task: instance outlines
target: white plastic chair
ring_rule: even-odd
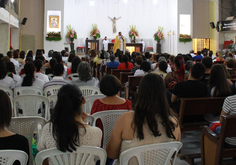
[[[37,95],[19,95],[21,96],[17,96],[13,99],[13,103],[14,111],[15,116],[37,116],[44,117],[47,121],[50,117],[49,104],[49,102],[48,98],[43,96]],[[18,108],[20,108],[22,110],[22,114],[19,114]],[[41,109],[41,113],[39,113],[39,109]],[[44,103],[45,107],[44,108],[42,103]]]
[[[8,96],[14,97],[13,94],[13,93],[12,89],[6,87],[0,86],[0,89],[4,91],[8,94]]]
[[[13,132],[24,136],[28,139],[29,143],[30,158],[29,163],[30,164],[34,163],[33,162],[32,151],[32,142],[33,136],[36,129],[38,132],[38,137],[42,136],[41,135],[42,128],[45,124],[46,122],[44,118],[40,117],[13,117],[11,121],[10,125],[7,129]]]
[[[67,75],[67,79],[74,81],[79,79],[78,74],[79,73],[73,73],[69,75]]]
[[[32,94],[36,95],[40,95],[43,96],[43,90],[41,88],[37,87],[18,87],[14,89],[14,97],[21,95],[30,95],[28,94],[34,95]]]
[[[105,165],[107,156],[106,151],[101,148],[92,146],[79,146],[76,151],[72,152],[64,152],[60,151],[56,148],[52,148],[44,150],[40,152],[36,155],[36,165],[42,165],[44,159],[49,158],[53,163],[53,165],[88,165],[94,161],[95,156],[98,156],[100,160],[100,165]]]
[[[92,86],[79,86],[80,91],[81,90],[84,97],[87,96],[98,94],[102,94],[100,91],[100,89],[96,87]]]
[[[92,115],[88,115],[84,122],[90,125],[91,126],[92,126],[94,121],[94,117]]]
[[[50,109],[54,109],[58,98],[57,99],[57,95],[52,95],[48,97],[49,101]]]
[[[21,78],[24,78],[26,75],[27,74],[23,74],[22,73]]]
[[[26,165],[28,160],[28,156],[24,151],[16,150],[0,150],[0,165],[11,165],[17,160],[19,161],[21,165]]]
[[[106,149],[106,147],[108,143],[110,136],[111,133],[116,122],[120,116],[122,114],[126,112],[128,112],[128,110],[105,110],[107,111],[103,111],[95,113],[92,115],[94,118],[93,126],[97,125],[96,124],[96,120],[100,118],[102,122],[103,126],[103,147],[101,148]]]
[[[47,75],[49,79],[49,81],[52,80],[52,79],[54,76],[52,73]]]
[[[49,97],[51,95],[57,95],[57,94],[59,90],[62,86],[63,85],[52,85],[54,86],[49,86],[44,89],[44,96]]]
[[[160,165],[166,165],[170,164],[171,157],[172,159],[172,164],[175,164],[176,155],[181,148],[182,147],[182,143],[180,142],[168,142],[166,143],[160,143],[145,145],[131,148],[124,151],[120,154],[119,162],[123,165],[128,165],[130,158],[134,157],[138,160],[138,164],[147,165],[155,164]],[[174,153],[174,157],[172,157],[173,155]]]
[[[95,100],[97,99],[101,99],[107,96],[104,95],[102,94],[100,95],[94,95],[86,96],[85,98],[86,102],[83,106],[83,111],[87,113],[88,114],[92,113],[91,112],[91,109]]]

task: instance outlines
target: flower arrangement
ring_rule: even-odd
[[[73,28],[72,29],[71,25],[68,25],[67,28],[67,33],[66,37],[71,39],[72,40],[77,39],[77,34]]]
[[[133,37],[135,37],[139,36],[137,29],[136,31],[136,26],[132,26],[134,25],[130,26],[129,36],[132,40]]]
[[[46,40],[49,41],[60,41],[62,39],[61,34],[61,32],[56,32],[58,33],[54,32],[49,32],[48,34],[47,32]]]
[[[154,41],[155,39],[158,43],[162,40],[160,39],[164,39],[163,28],[164,27],[160,27],[159,25],[158,30],[154,35]]]
[[[93,28],[91,32],[90,31],[90,36],[96,38],[94,39],[99,38],[100,38],[100,32],[97,28],[97,24],[92,24],[92,28]]]
[[[179,38],[179,42],[183,42],[186,43],[187,42],[191,42],[192,40],[191,35],[184,34],[180,34]]]

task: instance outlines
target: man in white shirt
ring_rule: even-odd
[[[48,82],[49,80],[48,76],[42,73],[43,69],[43,61],[39,59],[38,59],[34,61],[34,66],[35,64],[36,70],[35,77],[41,79],[43,82],[44,80],[44,83]]]
[[[10,59],[10,61],[14,64],[16,68],[19,68],[19,62],[17,60],[13,59],[13,52],[12,51],[8,51],[7,54],[7,55]]]
[[[145,44],[142,38],[141,41],[138,43],[142,43],[142,51],[143,53],[145,48]]]
[[[108,46],[109,40],[108,42],[106,35],[105,37],[102,43],[103,43],[103,47],[105,51],[108,51]]]
[[[193,58],[195,56],[194,51],[195,50],[190,50],[190,54]]]

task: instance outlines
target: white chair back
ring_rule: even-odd
[[[24,136],[28,139],[29,143],[30,158],[29,163],[30,164],[34,163],[33,162],[32,149],[32,140],[36,129],[38,128],[38,137],[42,136],[41,135],[41,132],[42,128],[45,124],[46,122],[44,118],[40,117],[13,117],[11,121],[10,125],[7,129],[13,132]]]
[[[27,74],[23,74],[22,73],[21,78],[24,78],[26,75]]]
[[[37,87],[32,87],[33,86],[29,87],[18,87],[14,89],[14,97],[21,95],[30,95],[28,94],[35,95],[39,95],[43,96],[43,90],[41,88]]]
[[[58,98],[57,99],[57,95],[52,95],[48,97],[49,101],[50,109],[54,109]]]
[[[91,126],[92,126],[94,121],[94,117],[92,115],[88,115],[84,122],[90,125]]]
[[[79,79],[78,74],[79,73],[73,73],[69,75],[67,75],[67,79],[74,81]]]
[[[11,165],[17,160],[19,161],[21,165],[26,165],[28,160],[28,156],[24,151],[16,150],[0,150],[0,164],[3,165]]]
[[[13,93],[12,89],[6,87],[0,86],[0,89],[4,91],[8,94],[8,96],[14,97],[13,94]]]
[[[105,149],[106,149],[106,147],[108,143],[110,136],[111,133],[116,122],[120,116],[122,114],[126,112],[128,112],[128,110],[106,110],[108,111],[103,111],[95,113],[92,115],[94,118],[93,126],[97,125],[96,124],[96,120],[100,118],[102,122],[103,126],[103,144],[102,148]]]
[[[81,90],[84,97],[87,96],[99,94],[101,94],[100,89],[96,87],[92,86],[79,86],[80,91]]]
[[[49,104],[49,102],[48,98],[43,96],[37,95],[19,95],[21,96],[17,96],[13,99],[13,103],[14,111],[15,116],[37,116],[44,117],[47,121],[50,117]],[[23,110],[19,113],[19,109]],[[44,104],[44,108],[43,106]]]
[[[79,146],[76,151],[72,152],[64,152],[60,151],[56,148],[52,148],[44,150],[40,152],[36,155],[36,165],[42,165],[43,161],[47,158],[50,160],[48,161],[52,161],[53,165],[80,165],[78,164],[83,165],[95,164],[94,160],[95,156],[99,157],[100,161],[100,165],[105,165],[107,156],[106,151],[101,148],[92,146]]]
[[[54,76],[52,73],[51,74],[47,74],[47,75],[49,79],[49,81],[52,80],[52,79]]]
[[[99,95],[101,94],[97,95],[93,95],[87,96],[85,98],[86,102],[83,106],[83,111],[87,113],[88,114],[92,113],[91,112],[91,109],[95,100],[97,99],[101,99],[107,96],[103,95],[104,94]]]
[[[145,145],[131,148],[124,151],[120,154],[120,159],[119,157],[120,164],[124,165],[128,165],[129,160],[134,157],[138,160],[138,164],[147,165],[153,164],[164,165],[169,165],[170,163],[171,157],[172,159],[172,163],[170,164],[175,164],[176,155],[181,148],[182,147],[182,143],[180,142],[170,142],[166,143],[161,143]],[[174,158],[173,156],[174,154]]]
[[[44,96],[48,97],[52,95],[57,95],[57,94],[59,90],[62,86],[63,85],[52,85],[54,86],[49,86],[44,89]]]

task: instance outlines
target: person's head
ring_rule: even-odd
[[[145,61],[144,60],[140,66],[140,70],[143,70],[145,72],[149,72],[151,70],[151,66],[149,62]]]
[[[15,73],[15,65],[11,62],[7,62],[6,65],[7,72]]]
[[[137,65],[141,65],[143,61],[143,60],[142,56],[137,56],[135,59],[135,61]]]
[[[197,63],[195,64],[194,64],[191,70],[191,77],[192,77],[197,80],[201,79],[204,74],[206,69],[204,65],[201,63]]]
[[[1,58],[0,60],[0,80],[4,79],[7,73],[7,69],[5,61],[4,62]]]
[[[229,59],[227,62],[227,67],[230,68],[234,68],[235,64],[235,60],[233,59]]]
[[[118,35],[121,36],[122,34],[123,33],[119,32]],[[114,16],[114,18],[115,18],[115,17]]]
[[[91,57],[96,57],[96,52],[93,50],[91,50]]]
[[[175,56],[174,55],[170,55],[169,59],[172,64],[174,61]]]
[[[4,57],[4,56],[1,52],[0,55],[0,59]]]
[[[36,58],[38,56],[42,56],[43,54],[41,49],[37,49],[36,52]]]
[[[75,56],[75,54],[73,53],[71,53],[68,58],[68,62],[72,62],[72,61]]]
[[[25,58],[25,51],[21,51],[20,54],[20,58],[24,60]]]
[[[62,57],[58,52],[54,52],[53,57],[54,58],[56,59],[58,63],[62,63]]]
[[[33,58],[29,57],[27,57],[25,61],[26,62],[24,63],[33,62]]]
[[[33,58],[33,51],[32,50],[28,50],[27,55],[27,57],[29,57]]]
[[[147,60],[148,59],[150,58],[150,53],[149,52],[145,52],[145,56]]]
[[[159,64],[159,70],[160,70],[166,73],[167,68],[168,66],[167,67],[167,62],[163,60],[163,62],[162,60]]]
[[[218,52],[218,56],[220,61],[224,60],[223,59],[223,55],[222,52]]]
[[[191,60],[188,60],[185,64],[185,70],[189,71],[191,68],[192,70],[192,68],[194,64]]]
[[[197,55],[201,55],[201,51],[197,51]]]
[[[0,108],[1,106],[0,115],[0,132],[6,127],[10,126],[10,124],[12,116],[12,105],[10,100],[9,97],[5,91],[1,90],[0,91]]]
[[[8,51],[7,54],[8,57],[11,58],[13,57],[13,52],[12,51]]]
[[[64,57],[64,56],[66,52],[67,51],[63,50],[61,52],[62,57]]]
[[[223,67],[225,66],[219,64],[215,64],[211,69],[210,77],[209,78],[209,82],[208,82],[210,87],[214,87],[214,88],[213,96],[218,96],[225,97],[231,94],[231,90],[227,80],[226,74]]]
[[[175,66],[175,73],[179,74],[178,75],[179,81],[183,81],[185,76],[185,71],[184,58],[180,55],[179,55],[175,57],[175,64],[174,62]]]
[[[209,51],[209,57],[211,57],[212,59],[213,51]]]
[[[161,61],[166,61],[166,58],[162,56],[158,58],[158,63],[163,62]]]
[[[110,59],[112,62],[115,61],[115,55],[113,53],[110,57]]]
[[[159,54],[155,54],[154,57],[154,62],[156,62],[157,63],[160,57],[160,55]]]
[[[74,57],[73,61],[72,59],[71,72],[73,73],[77,73],[77,69],[79,64],[80,64],[81,60],[80,58],[76,56],[77,57]]]
[[[106,35],[104,39],[107,40],[107,36]]]
[[[104,54],[104,58],[107,59],[109,59],[110,55],[108,52],[105,52]]]
[[[228,55],[228,57],[233,58],[233,56],[232,52],[229,52]]]
[[[34,79],[35,81],[35,76],[34,78],[36,70],[35,66],[33,62],[29,62],[24,65],[25,77],[23,79],[22,86],[32,86]]]
[[[125,64],[126,62],[126,68],[128,68],[128,60],[129,60],[127,55],[123,55],[122,58],[122,60]]]
[[[100,54],[100,58],[103,59],[105,58],[104,55],[105,52],[102,50]]]
[[[120,91],[122,86],[121,85],[120,80],[116,77],[112,75],[105,75],[102,79],[100,85],[100,89],[101,93],[107,96],[112,96],[117,95],[119,91]]]
[[[91,70],[90,64],[86,61],[82,61],[78,66],[78,75],[80,80],[83,81],[87,82],[88,81],[92,79]]]
[[[44,56],[42,55],[38,55],[40,56],[36,56],[35,59],[37,60],[38,59],[42,61],[44,65],[46,61],[45,60]]]
[[[54,70],[55,65],[58,64],[57,60],[54,58],[52,58],[49,62],[51,69]]]
[[[54,76],[62,76],[64,73],[64,68],[63,64],[59,63],[60,64],[56,64],[53,69]]]
[[[81,90],[76,86],[70,85],[68,84],[63,86],[59,89],[57,96],[58,99],[56,103],[55,107],[52,111],[51,119],[50,120],[52,124],[52,133],[54,138],[56,142],[56,145],[59,150],[64,152],[67,151],[73,152],[71,151],[76,150],[76,146],[79,146],[79,131],[78,126],[80,126],[84,127],[83,124],[76,120],[76,117],[79,116],[82,118],[83,111],[81,106],[85,103],[85,99],[83,98]],[[86,133],[86,128],[85,131]]]
[[[207,68],[205,69],[211,69],[212,65],[212,58],[210,57],[204,57],[202,60],[203,65]]]
[[[49,50],[48,55],[48,57],[53,57],[53,50]]]
[[[41,49],[42,53],[45,54],[45,50],[43,49]]]
[[[163,78],[157,74],[150,73],[150,74],[145,75],[141,80],[139,84],[139,88],[137,97],[135,98],[134,107],[134,117],[133,122],[134,120],[135,131],[137,131],[137,136],[140,140],[144,139],[143,126],[146,122],[148,126],[151,132],[151,133],[154,137],[161,136],[161,134],[158,129],[158,124],[162,124],[166,129],[166,133],[169,138],[175,138],[173,131],[175,128],[175,126],[171,119],[170,120],[171,113],[168,102],[166,93],[166,89],[164,83]],[[159,116],[162,121],[162,122],[158,121],[157,116]]]
[[[88,38],[85,39],[88,40]]]
[[[19,52],[16,50],[14,50],[13,53],[13,58],[18,58],[19,56]]]
[[[10,62],[10,58],[7,56],[5,56],[1,58],[4,62]]]
[[[36,70],[36,72],[41,72],[43,69],[43,61],[39,59],[37,59],[32,63],[34,63]]]
[[[189,53],[194,53],[194,50],[190,50]]]

